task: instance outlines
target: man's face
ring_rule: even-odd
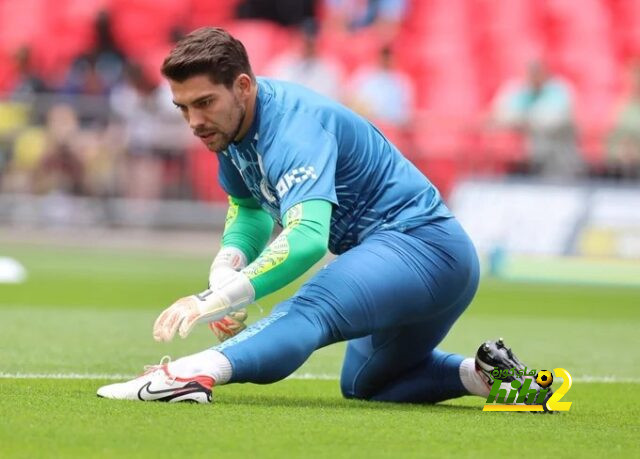
[[[246,113],[246,106],[245,87],[250,77],[241,74],[230,89],[221,84],[213,84],[207,75],[196,75],[181,82],[169,80],[174,103],[179,108],[194,134],[212,151],[219,152],[227,148],[229,144],[237,138]]]

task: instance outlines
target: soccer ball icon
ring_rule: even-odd
[[[547,370],[541,370],[536,376],[536,383],[540,386],[544,388],[545,388],[551,385],[553,381],[553,376],[551,372]]]

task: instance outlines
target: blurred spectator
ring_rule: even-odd
[[[45,131],[46,141],[43,154],[34,172],[33,181],[33,191],[43,194],[56,193],[66,195],[81,195],[85,193],[84,166],[80,157],[80,153],[77,142],[79,131],[79,124],[75,112],[69,105],[56,105],[50,110],[47,116],[46,133]]]
[[[630,68],[630,91],[618,109],[614,121],[614,126],[608,140],[606,162],[606,167],[609,174],[619,178],[640,178],[640,62],[635,61]]]
[[[380,51],[378,61],[375,66],[366,66],[358,70],[347,85],[346,103],[364,116],[374,121],[395,126],[404,126],[409,122],[413,111],[413,88],[410,78],[394,68],[392,52],[389,47],[385,47]]]
[[[524,133],[527,145],[527,158],[524,164],[518,166],[518,172],[567,177],[579,175],[582,171],[583,165],[576,148],[573,113],[573,101],[572,92],[568,84],[556,77],[550,75],[542,62],[534,61],[529,64],[526,80],[516,82],[508,82],[499,91],[493,105],[493,121],[499,125]]]
[[[15,137],[13,143],[6,148],[0,169],[2,173],[0,185],[0,190],[4,192],[17,192],[24,193],[33,192],[32,186],[33,176],[34,172],[42,158],[47,142],[45,131],[39,127],[27,127],[20,130]]]
[[[33,69],[31,62],[31,49],[27,46],[19,48],[15,55],[15,60],[17,72],[15,82],[7,97],[0,97],[0,181],[4,181],[2,176],[5,170],[11,168],[12,156],[12,144],[20,137],[22,132],[29,129],[29,122],[33,121],[34,106],[37,101],[36,97],[46,91],[45,83]],[[13,184],[2,183],[2,189]]]
[[[17,80],[11,92],[11,98],[16,99],[23,100],[31,98],[47,91],[47,87],[45,83],[32,67],[31,58],[31,49],[26,46],[19,48],[16,54]]]
[[[119,194],[118,169],[123,148],[122,133],[114,126],[92,130],[81,128],[77,114],[71,106],[63,104],[53,106],[45,115],[45,127],[31,126],[20,131],[13,142],[11,159],[9,163],[0,188],[7,192],[51,194],[64,195],[88,195],[100,197],[115,196]]]
[[[72,64],[64,86],[65,92],[74,94],[97,95],[107,95],[114,86],[121,80],[126,59],[125,54],[114,41],[111,26],[110,15],[105,11],[101,11],[96,17],[94,27],[95,43],[89,51],[77,57]]]
[[[157,85],[148,77],[139,65],[131,64],[127,66],[125,81],[112,92],[110,99],[111,110],[123,121],[126,133],[127,165],[127,196],[132,198],[155,199],[162,197],[176,197],[184,192],[185,150],[191,137],[179,111],[173,106],[171,92],[165,83]],[[177,183],[174,190],[165,190],[165,174],[168,170],[172,172]]]
[[[286,26],[297,25],[314,18],[315,12],[315,0],[242,0],[236,8],[236,16],[240,19],[263,19],[275,22],[281,25]]]
[[[124,174],[126,166],[124,154],[125,150],[123,129],[113,122],[108,126],[95,129],[82,129],[77,138],[77,143],[84,168],[85,190],[88,195],[103,198],[119,196],[125,185],[120,177]]]
[[[70,106],[60,104],[52,107],[46,114],[45,127],[33,126],[23,129],[17,134],[13,143],[10,159],[2,185],[3,191],[24,193],[28,192],[47,193],[54,192],[77,194],[84,191],[81,161],[78,155],[77,140],[79,131],[78,120],[74,111]]]
[[[382,38],[383,44],[387,45],[393,40],[407,12],[407,0],[326,0],[327,18],[330,27],[347,30],[353,32],[370,27],[376,29],[376,33]]]
[[[302,34],[301,49],[283,54],[273,63],[267,73],[274,78],[298,83],[326,96],[337,100],[340,95],[340,86],[343,74],[339,62],[319,55],[317,49],[317,29],[314,22],[308,22],[301,28]]]

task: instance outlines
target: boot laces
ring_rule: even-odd
[[[145,365],[143,375],[149,374],[159,370],[163,370],[163,373],[168,374],[168,372],[164,372],[163,368],[168,365],[171,361],[171,356],[166,355],[161,358],[160,363],[153,365]],[[171,375],[166,380],[167,384],[171,384],[175,381],[176,377]]]

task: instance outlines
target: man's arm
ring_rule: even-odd
[[[249,280],[255,292],[256,300],[282,287],[301,275],[326,253],[331,205],[328,201],[317,200],[300,203],[294,206],[284,216],[285,228],[277,239],[252,265],[242,272]],[[256,248],[264,249],[267,241],[265,235],[270,232],[273,225],[270,216],[268,222],[264,221],[265,212],[258,211],[256,202],[244,203],[232,198],[223,237],[223,247],[214,261],[210,274],[210,287],[216,285],[224,275],[220,268],[239,270],[246,267],[246,258],[250,258],[252,262],[257,258]],[[248,316],[245,308],[230,313],[221,320],[210,322],[209,327],[221,342],[234,336],[246,328],[245,322]]]
[[[329,201],[321,200],[309,200],[294,205],[284,214],[284,229],[280,234],[260,255],[256,260],[240,271],[249,278],[255,292],[255,300],[259,299],[285,286],[303,274],[327,253],[332,205]]]
[[[270,215],[262,209],[257,201],[253,198],[240,198],[229,196],[229,208],[227,214],[221,242],[221,248],[211,265],[209,281],[211,285],[215,280],[215,271],[222,267],[230,267],[236,270],[243,268],[250,262],[256,259],[266,246],[272,232],[274,223]]]
[[[159,316],[154,325],[154,338],[159,341],[170,341],[177,330],[183,339],[187,336],[198,321],[219,321],[229,314],[243,308],[258,299],[286,285],[301,275],[320,259],[327,251],[332,204],[324,200],[310,200],[295,205],[286,212],[284,220],[285,227],[281,234],[265,249],[257,259],[238,273],[230,267],[222,267],[216,273],[216,279],[209,289],[199,294],[179,299]]]
[[[230,268],[237,271],[245,267],[249,262],[254,260],[265,247],[272,232],[274,223],[270,215],[262,209],[257,201],[253,197],[243,198],[236,197],[229,195],[229,210],[228,208],[221,244],[221,248],[211,264],[209,276],[209,288],[214,287],[224,277],[224,270]],[[248,316],[246,309],[241,309],[227,315],[218,321],[213,321],[208,324],[211,330],[221,342],[239,333],[246,328],[245,322]]]

